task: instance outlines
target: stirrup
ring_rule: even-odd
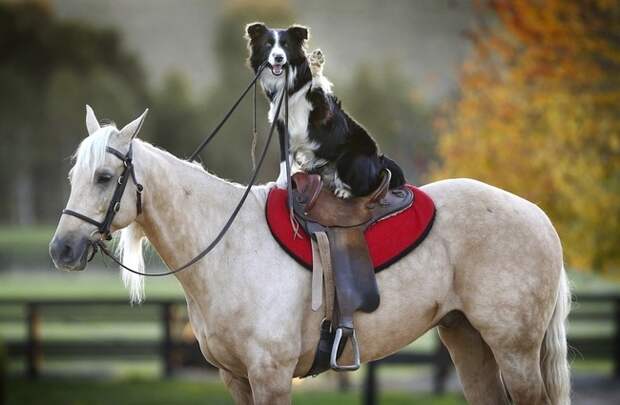
[[[355,332],[355,329],[344,327],[340,327],[336,329],[334,341],[331,352],[330,361],[330,368],[336,371],[354,371],[360,368],[360,356],[359,349]],[[337,363],[338,351],[341,341],[344,336],[350,338],[354,357],[353,364],[349,365],[340,365]]]

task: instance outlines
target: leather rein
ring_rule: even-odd
[[[288,64],[285,68],[285,84],[283,88],[283,94],[278,102],[275,114],[276,119],[272,122],[268,136],[258,161],[253,171],[242,196],[230,216],[217,235],[208,246],[193,258],[183,265],[175,269],[159,273],[145,273],[126,266],[110,252],[105,243],[112,239],[111,232],[112,223],[120,208],[121,200],[130,177],[136,186],[137,197],[136,201],[137,215],[142,214],[142,195],[144,188],[136,179],[133,160],[133,145],[130,140],[129,149],[125,155],[113,148],[106,146],[106,152],[110,153],[121,160],[124,166],[123,170],[119,178],[104,218],[101,222],[70,209],[64,209],[61,214],[73,216],[97,227],[95,233],[99,233],[99,239],[91,242],[92,252],[88,260],[92,260],[98,251],[112,259],[117,264],[126,270],[137,275],[155,277],[172,275],[188,268],[202,259],[217,246],[233,223],[245,202],[257,178],[264,161],[273,136],[277,121],[283,103],[285,100],[285,145],[288,150],[288,104],[289,94],[287,86],[289,73]],[[254,85],[254,133],[256,133],[256,82],[267,65],[265,61],[259,68],[256,75],[222,120],[192,154],[188,160],[192,161],[216,135],[252,87]],[[291,183],[290,176],[290,165],[287,158],[287,173],[289,188]],[[140,128],[139,126],[132,136],[132,141]]]

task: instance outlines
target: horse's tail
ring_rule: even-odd
[[[570,374],[567,356],[567,342],[566,337],[565,322],[570,310],[571,300],[571,294],[565,270],[562,268],[556,302],[552,318],[546,332],[541,349],[541,370],[544,383],[547,393],[552,405],[570,405]]]
[[[143,272],[145,268],[143,253],[143,243],[147,240],[141,226],[134,222],[122,230],[117,249],[117,253],[125,266]],[[130,299],[131,303],[139,303],[143,301],[144,297],[144,277],[121,268],[121,275],[125,287],[129,289]]]

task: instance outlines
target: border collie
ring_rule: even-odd
[[[289,67],[289,78],[286,88],[289,93],[289,116],[290,158],[283,149],[284,123],[284,107],[280,112],[277,123],[281,147],[280,174],[277,181],[278,187],[286,188],[285,159],[292,159],[292,172],[301,171],[320,174],[325,184],[341,198],[367,195],[377,188],[381,180],[381,172],[385,167],[392,172],[390,188],[399,187],[405,183],[403,172],[395,162],[379,153],[377,144],[367,131],[343,110],[340,102],[331,92],[331,83],[321,74],[325,59],[321,51],[316,49],[311,55],[306,55],[306,43],[309,32],[307,27],[295,25],[285,29],[270,29],[263,23],[258,22],[246,25],[246,36],[250,53],[249,64],[255,73],[266,60],[269,66],[263,70],[260,79],[261,86],[270,102],[269,121],[273,122],[278,101],[282,94],[286,75],[284,69]]]

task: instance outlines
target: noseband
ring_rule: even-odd
[[[101,240],[112,240],[110,228],[115,216],[120,209],[121,200],[130,177],[136,186],[136,201],[137,215],[140,215],[142,211],[142,199],[141,195],[143,190],[143,186],[137,182],[132,157],[133,151],[131,142],[127,154],[123,154],[117,150],[108,146],[105,150],[110,153],[122,161],[124,166],[123,170],[117,181],[117,183],[105,216],[101,222],[75,211],[68,209],[63,209],[62,214],[73,216],[91,224],[96,226]],[[93,256],[96,251],[96,244],[94,249]]]

